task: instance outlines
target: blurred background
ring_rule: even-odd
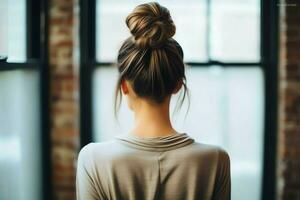
[[[0,191],[0,200],[75,199],[75,177],[77,156],[80,148],[91,142],[99,142],[112,139],[116,135],[127,132],[133,124],[133,116],[123,102],[117,123],[113,115],[113,99],[117,77],[116,58],[118,49],[125,38],[130,35],[125,24],[125,18],[135,6],[148,1],[136,0],[0,0]],[[157,1],[168,8],[177,28],[175,38],[183,47],[186,66],[187,84],[190,91],[190,108],[187,113],[187,100],[180,111],[172,113],[172,121],[176,129],[187,133],[199,142],[219,145],[228,151],[231,159],[232,193],[232,200],[287,199],[300,199],[300,25],[300,5],[297,1],[247,0],[161,0]],[[175,110],[178,94],[172,98],[172,110]]]

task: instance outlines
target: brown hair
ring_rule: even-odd
[[[183,51],[180,45],[172,38],[175,34],[176,28],[171,17],[168,9],[155,2],[138,5],[126,18],[126,23],[132,35],[132,36],[126,39],[119,50],[118,61],[119,78],[117,83],[115,103],[115,115],[119,107],[122,99],[121,84],[123,80],[128,80],[138,97],[144,98],[158,104],[163,102],[166,98],[174,92],[178,84],[182,83],[184,91],[180,106],[181,106],[187,93],[185,70],[183,59]]]

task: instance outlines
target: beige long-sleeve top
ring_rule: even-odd
[[[174,134],[169,136],[152,138],[142,138],[128,134],[120,136],[109,142],[96,143],[92,143],[84,147],[79,154],[76,182],[77,194],[77,200],[197,200],[220,199],[230,199],[230,163],[228,155],[225,151],[217,147],[196,142],[186,134]]]

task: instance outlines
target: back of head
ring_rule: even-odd
[[[186,92],[185,77],[185,72],[183,60],[183,52],[181,46],[172,38],[175,34],[176,28],[171,17],[168,9],[155,2],[138,5],[126,18],[126,23],[132,35],[132,36],[126,39],[120,48],[118,58],[119,80],[117,86],[117,95],[121,93],[121,84],[122,80],[127,80],[131,85],[138,97],[146,99],[154,103],[162,103],[167,97],[171,95],[179,84],[183,84],[184,88],[184,97]]]

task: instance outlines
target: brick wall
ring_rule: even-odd
[[[300,1],[292,1],[282,0],[280,4],[280,38],[279,81],[279,129],[278,152],[278,195],[279,199],[289,200],[300,199]]]
[[[76,0],[49,0],[49,42],[50,76],[51,120],[52,162],[52,179],[53,199],[62,200],[75,199],[75,172],[77,152],[79,145],[79,132],[78,123],[79,115],[78,108],[79,104],[78,95],[78,75],[77,71],[78,65],[78,60],[76,55],[77,41],[78,34],[76,34],[77,23]]]

